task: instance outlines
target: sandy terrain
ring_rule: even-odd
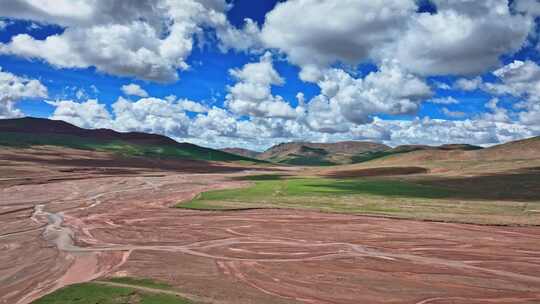
[[[242,186],[246,183],[229,179],[231,175],[243,174],[239,168],[218,168],[219,174],[198,171],[194,166],[152,169],[136,165],[95,169],[36,161],[33,155],[12,155],[3,151],[0,167],[0,304],[24,304],[65,285],[110,276],[148,277],[168,282],[182,294],[209,303],[409,303],[413,304],[532,303],[540,303],[540,227],[498,227],[412,221],[289,210],[256,210],[225,212],[203,212],[168,208],[179,201],[186,200],[204,190]],[[106,155],[83,155],[90,158],[102,157],[107,162]]]

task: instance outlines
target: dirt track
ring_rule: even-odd
[[[168,282],[177,288],[179,293],[217,303],[407,303],[415,304],[474,303],[540,303],[540,228],[496,227],[410,221],[288,210],[259,210],[224,212],[201,212],[167,208],[178,200],[187,199],[204,190],[226,187],[239,186],[243,183],[226,179],[223,174],[186,174],[169,172],[80,179],[69,179],[69,172],[64,172],[66,179],[43,183],[2,186],[0,193],[0,303],[25,304],[64,285],[109,276],[149,277]]]

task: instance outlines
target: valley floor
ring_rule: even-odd
[[[55,292],[67,285],[97,280],[101,283],[115,277],[146,278],[167,284],[174,295],[180,295],[192,303],[274,303],[409,303],[413,304],[476,303],[539,303],[540,296],[540,227],[493,226],[383,218],[293,209],[267,209],[206,211],[170,208],[182,201],[189,201],[202,192],[221,189],[248,187],[251,182],[238,178],[247,172],[220,167],[219,173],[199,172],[194,169],[131,170],[120,168],[101,169],[66,167],[44,162],[4,154],[1,162],[0,201],[0,304],[27,304]],[[146,286],[147,290],[134,294],[141,300],[160,286]],[[129,280],[108,287],[129,288]]]

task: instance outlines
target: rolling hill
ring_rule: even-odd
[[[8,119],[0,120],[0,146],[20,147],[41,146],[45,145],[106,152],[111,152],[117,155],[128,157],[142,157],[166,159],[186,159],[216,161],[253,161],[253,159],[187,143],[179,143],[168,137],[160,135],[137,132],[122,133],[107,129],[83,129],[63,121],[26,117],[27,118]]]
[[[368,142],[346,141],[348,142],[326,143],[318,143],[300,142],[284,143],[274,146],[258,156],[258,158],[274,162],[295,165],[331,165],[352,163],[356,162],[356,159],[372,153],[381,152],[390,149],[388,146],[377,143]]]
[[[418,145],[401,145],[391,149],[385,152],[394,153],[401,153],[417,151],[422,150],[428,150],[435,151],[433,150],[446,151],[462,151],[479,150],[483,147],[466,144],[446,144],[440,146]]]
[[[398,147],[388,151],[383,151],[378,159],[364,165],[369,167],[374,166],[387,166],[416,165],[440,167],[444,163],[443,167],[452,166],[463,166],[471,168],[474,165],[484,165],[493,169],[498,166],[513,168],[514,166],[527,167],[529,162],[535,160],[540,160],[540,136],[527,139],[519,140],[484,148],[474,146],[462,145],[449,145],[433,148],[419,148],[414,145],[414,149]],[[503,164],[504,161],[509,164]]]
[[[478,155],[484,159],[493,160],[516,159],[535,159],[540,158],[540,136],[510,142],[494,146],[478,151]]]
[[[328,143],[294,142],[288,143],[282,143],[274,146],[262,153],[241,148],[230,148],[222,149],[222,151],[246,157],[255,158],[276,163],[307,166],[320,166],[337,165],[361,163],[394,155],[406,154],[411,152],[420,151],[459,151],[455,153],[466,151],[472,151],[484,149],[482,147],[465,144],[447,144],[439,146],[417,145],[403,145],[392,148],[383,144],[370,142],[352,141],[344,141],[346,142]]]
[[[251,150],[242,148],[223,148],[225,149],[220,149],[221,151],[232,154],[239,155],[245,157],[256,159],[260,156],[261,153],[256,151]]]

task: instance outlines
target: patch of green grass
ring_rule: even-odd
[[[419,185],[405,182],[388,180],[355,179],[341,180],[335,179],[305,178],[285,179],[277,174],[272,176],[255,176],[257,180],[253,186],[247,188],[204,192],[191,201],[179,204],[180,208],[216,210],[263,207],[295,207],[334,211],[345,211],[350,212],[350,206],[340,205],[337,199],[364,196],[375,197],[379,196],[388,197],[441,198],[451,196],[451,191],[443,188]],[[359,211],[367,211],[375,209],[370,205],[365,205]],[[376,207],[379,208],[388,209],[388,207]]]
[[[161,294],[156,294],[138,291],[136,289],[104,285],[93,283],[85,283],[81,284],[77,284],[62,288],[33,302],[33,304],[189,304],[193,302],[171,295]]]
[[[402,218],[488,224],[540,224],[540,213],[534,214],[527,209],[535,209],[527,203],[517,202],[484,200],[471,196],[467,198],[470,193],[461,191],[457,188],[447,188],[440,186],[424,185],[403,181],[384,179],[346,179],[314,178],[292,178],[263,176],[255,178],[254,185],[246,188],[204,192],[191,201],[177,204],[178,208],[201,210],[234,210],[256,208],[280,208],[303,209],[331,212],[358,214],[382,215]]]
[[[87,282],[86,284],[78,284],[69,286],[56,291],[33,302],[33,304],[65,304],[69,303],[78,304],[88,304],[93,303],[108,304],[117,304],[119,299],[128,298],[133,293],[133,289],[125,288],[104,286]]]
[[[329,196],[370,195],[433,198],[440,198],[452,195],[451,191],[443,188],[421,185],[405,182],[391,180],[349,179],[344,180],[340,179],[312,178],[282,179],[272,180],[277,177],[273,177],[266,180],[256,182],[254,186],[242,189],[219,190],[202,193],[197,200],[201,201],[206,200],[217,200],[250,201],[272,199],[283,197],[302,196]]]
[[[174,296],[161,294],[146,294],[141,300],[140,304],[187,304],[192,303]]]

